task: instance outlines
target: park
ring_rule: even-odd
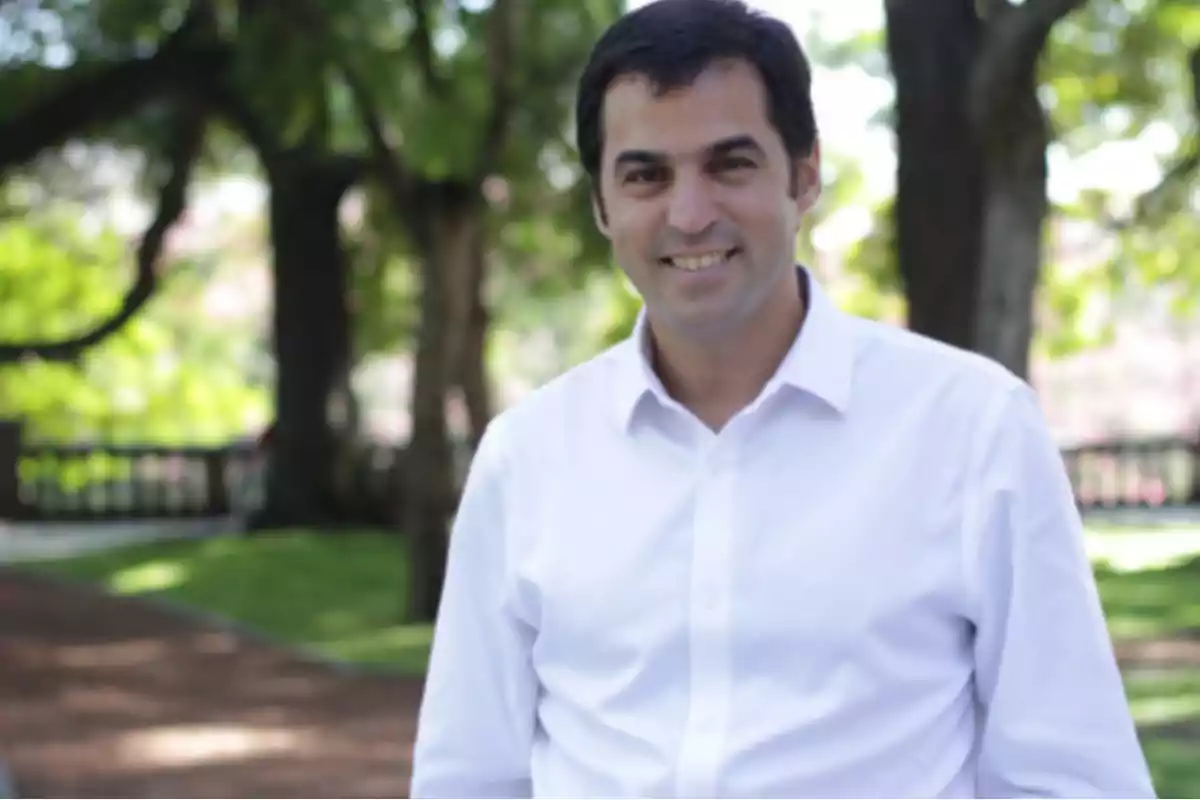
[[[492,419],[538,386],[629,336],[641,303],[594,224],[590,181],[579,165],[571,128],[575,86],[592,43],[628,6],[625,0],[431,2],[427,0],[182,0],[171,2],[0,0],[0,776],[0,797],[405,796],[415,725],[455,511],[472,455]],[[1033,385],[1064,458],[1134,719],[1160,796],[1200,797],[1200,229],[1200,9],[1194,0],[817,0],[759,3],[791,23],[811,58],[823,161],[821,202],[805,220],[795,253],[843,309],[990,357]]]

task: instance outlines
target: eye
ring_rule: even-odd
[[[712,167],[715,171],[722,172],[726,172],[744,169],[753,169],[756,165],[754,161],[744,156],[728,155],[720,157],[713,162]]]
[[[623,183],[632,184],[658,183],[667,180],[667,171],[665,168],[656,166],[649,166],[631,170],[625,173],[623,179]]]

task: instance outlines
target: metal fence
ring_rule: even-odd
[[[87,521],[208,518],[248,514],[262,505],[264,493],[265,453],[249,443],[215,448],[23,443],[18,424],[0,422],[0,519],[31,521]],[[1200,441],[1175,437],[1104,442],[1068,448],[1062,454],[1081,510],[1183,508],[1200,508]],[[364,508],[385,504],[394,488],[390,479],[402,455],[399,447],[367,447],[354,465],[350,491]]]

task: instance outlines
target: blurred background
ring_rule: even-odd
[[[614,0],[0,0],[0,793],[34,796],[376,796],[405,794],[413,721],[444,564],[446,535],[472,446],[491,417],[541,383],[627,335],[639,305],[591,224],[587,185],[571,144],[575,81],[593,40],[627,5]],[[811,56],[826,189],[796,248],[843,308],[983,353],[1029,379],[1038,391],[1070,472],[1131,703],[1161,796],[1200,797],[1200,51],[1200,3],[1178,0],[755,0],[793,26]]]

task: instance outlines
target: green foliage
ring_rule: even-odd
[[[1190,152],[1200,153],[1200,120],[1188,64],[1189,53],[1200,44],[1200,5],[1191,0],[1093,0],[1055,26],[1042,66],[1042,95],[1052,116],[1058,143],[1070,158],[1082,158],[1103,146],[1154,134],[1164,171],[1182,163]],[[1173,309],[1183,319],[1195,315],[1200,301],[1200,259],[1196,259],[1198,230],[1194,220],[1200,211],[1200,167],[1182,171],[1141,213],[1127,211],[1105,191],[1087,187],[1078,200],[1056,210],[1040,287],[1036,349],[1045,356],[1060,357],[1110,341],[1113,310],[1145,301]],[[891,230],[890,200],[870,210],[875,223],[869,234],[846,250],[836,293],[842,306],[865,316],[898,318],[903,305]],[[842,40],[813,35],[809,44],[814,62],[829,69],[858,69],[880,75],[881,30]],[[837,189],[823,198],[821,210],[825,219],[848,207],[869,207],[853,162],[837,158],[827,141],[825,151]],[[1075,242],[1081,226],[1090,226],[1096,246],[1079,255],[1079,246],[1063,247],[1059,231],[1064,224],[1072,225]],[[1095,181],[1103,187],[1108,174],[1096,174]],[[1127,165],[1112,162],[1114,174]],[[1177,147],[1162,147],[1174,138]]]
[[[1194,124],[1187,62],[1189,50],[1200,44],[1200,6],[1190,0],[1093,0],[1055,28],[1044,62],[1042,75],[1047,99],[1063,141],[1075,153],[1086,152],[1107,141],[1132,138],[1141,134],[1152,122],[1165,122],[1182,133]]]
[[[428,178],[465,177],[476,163],[493,103],[494,76],[491,69],[490,30],[493,4],[432,4],[432,81],[420,57],[419,30],[409,2],[358,1],[327,3],[326,13],[331,20],[333,58],[346,60],[370,84],[372,99],[402,135],[406,159]],[[516,36],[512,63],[505,79],[514,97],[503,173],[511,178],[535,168],[546,142],[562,141],[569,129],[567,117],[576,77],[595,37],[624,8],[620,0],[548,0],[534,4],[515,2]]]
[[[371,354],[408,349],[413,342],[418,321],[419,279],[403,227],[398,225],[389,202],[374,186],[362,193],[364,214],[361,224],[346,232],[347,262],[350,266],[349,278],[350,304],[353,311],[354,352],[361,358]]]
[[[269,398],[265,387],[251,384],[245,376],[254,365],[256,343],[250,330],[207,318],[201,298],[207,264],[180,260],[166,269],[165,288],[144,312],[74,365],[34,361],[0,366],[0,416],[24,419],[32,437],[63,441],[98,439],[108,441],[182,443],[223,442],[257,425],[266,417]],[[43,211],[30,210],[0,223],[0,340],[7,343],[64,338],[81,333],[113,313],[132,277],[132,248],[111,230],[89,231],[81,221],[81,209],[60,204]]]
[[[1197,87],[1189,70],[1189,55],[1200,47],[1200,6],[1191,0],[1095,0],[1057,27],[1042,70],[1046,94],[1063,145],[1073,156],[1082,156],[1114,142],[1127,141],[1154,133],[1159,141],[1177,140],[1177,147],[1159,150],[1165,180],[1149,202],[1140,202],[1130,211],[1101,188],[1087,188],[1074,206],[1060,210],[1064,219],[1093,223],[1097,240],[1112,242],[1112,256],[1092,265],[1049,264],[1041,289],[1043,311],[1042,352],[1054,356],[1103,343],[1110,338],[1108,307],[1128,296],[1167,300],[1165,305],[1182,319],[1194,317],[1200,297],[1200,261],[1194,257],[1200,238],[1194,221],[1200,210],[1200,109],[1197,105]],[[1113,163],[1119,175],[1124,164]]]
[[[379,113],[407,167],[425,180],[472,178],[482,150],[495,97],[489,46],[492,4],[430,4],[432,59],[428,68],[422,57],[421,34],[411,3],[398,0],[308,0],[303,13],[284,21],[272,14],[243,22],[239,32],[241,85],[268,118],[280,123],[287,142],[320,140],[314,129],[328,123],[327,148],[367,153],[369,141],[343,77],[347,71],[364,82],[368,100]],[[507,79],[513,96],[498,174],[489,179],[489,296],[502,326],[520,327],[535,320],[547,322],[545,299],[583,291],[590,272],[607,265],[607,248],[593,226],[587,183],[577,168],[570,141],[569,111],[577,74],[593,40],[624,5],[618,0],[551,0],[533,5],[518,1],[514,55]],[[358,355],[409,346],[417,319],[419,285],[415,251],[404,221],[375,186],[365,188],[364,221],[347,236]],[[313,20],[325,21],[318,31]]]

